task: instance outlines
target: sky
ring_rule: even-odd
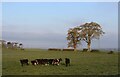
[[[0,0],[3,2],[119,2],[119,0]]]
[[[9,41],[14,41],[23,43],[24,47],[31,48],[66,48],[67,46],[67,42],[66,38],[68,29],[71,28],[78,26],[87,22],[96,22],[101,25],[102,28],[105,33],[103,36],[101,36],[100,40],[93,39],[92,44],[92,48],[118,48],[118,3],[116,2],[3,2],[2,5],[2,39]],[[85,48],[87,43],[83,42],[82,41],[82,45],[77,48]]]

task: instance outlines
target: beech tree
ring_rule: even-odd
[[[89,22],[91,23],[86,23],[82,25],[79,26],[79,30],[80,34],[79,39],[80,37],[82,41],[83,40],[87,43],[88,51],[92,50],[91,49],[91,40],[94,39],[99,39],[101,35],[102,35],[106,32],[103,32],[101,27],[98,23],[94,22]]]
[[[78,37],[80,37],[79,28],[75,27],[76,28],[71,28],[68,30],[67,37],[68,43],[68,47],[73,47],[75,52],[77,47],[77,46],[80,42],[80,38]]]

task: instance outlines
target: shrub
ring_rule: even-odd
[[[85,48],[85,50],[84,48],[82,52],[87,52],[89,50]]]
[[[55,48],[50,48],[47,50],[54,51],[61,51],[61,49]]]
[[[100,51],[96,49],[92,49],[94,50],[91,50],[91,52],[98,52]]]
[[[63,51],[74,51],[74,49],[63,49]]]
[[[109,51],[108,54],[113,54],[113,51]]]

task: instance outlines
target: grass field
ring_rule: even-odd
[[[113,54],[107,54],[107,52],[81,52],[63,51],[51,51],[36,49],[25,49],[24,51],[18,50],[3,49],[2,52],[3,59],[2,64],[3,62],[2,69],[2,74],[5,75],[114,75],[118,74],[118,56],[117,52]],[[19,60],[23,58],[27,58],[30,60],[28,61],[33,60],[37,58],[62,58],[63,60],[59,66],[53,66],[51,65],[47,66],[37,65],[39,66],[28,65],[30,66],[25,66],[21,67]],[[64,62],[64,58],[66,58],[67,57],[71,59],[71,66],[67,67],[65,67]]]

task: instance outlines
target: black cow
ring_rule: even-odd
[[[42,65],[43,63],[43,59],[36,59],[36,60],[40,66],[41,63]]]
[[[48,59],[36,59],[36,61],[37,61],[39,65],[48,65],[49,64]]]
[[[31,61],[32,65],[38,65],[38,64],[37,60],[33,60]]]
[[[65,58],[65,62],[67,68],[68,64],[70,67],[70,59],[69,58]]]
[[[49,65],[48,59],[42,59],[42,63],[45,65]]]
[[[55,59],[48,59],[48,62],[51,66],[52,64],[54,60]]]
[[[28,59],[22,59],[20,60],[21,66],[25,65],[29,65]]]

